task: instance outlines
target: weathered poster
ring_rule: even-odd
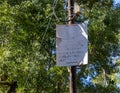
[[[56,28],[56,55],[57,65],[60,66],[72,66],[83,65],[88,63],[88,41],[87,26],[85,23],[83,23],[81,24],[64,25],[57,25]]]

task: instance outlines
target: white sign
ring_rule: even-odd
[[[88,40],[87,29],[87,25],[84,23],[80,24],[76,24],[68,25],[57,25],[56,28],[56,44],[57,64],[59,66],[75,66],[85,64],[89,63],[88,62]]]

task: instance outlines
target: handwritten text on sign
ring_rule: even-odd
[[[64,25],[57,25],[56,28],[56,45],[57,61],[57,65],[60,66],[74,66],[83,64],[87,64],[88,62],[87,58],[88,56],[87,52],[88,48],[87,49],[88,45],[88,41],[87,28],[86,24],[83,23],[81,24]]]

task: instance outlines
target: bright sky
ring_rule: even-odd
[[[118,2],[120,5],[120,0],[114,0],[116,5]]]

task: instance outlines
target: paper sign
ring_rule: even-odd
[[[68,25],[57,25],[56,28],[56,49],[57,65],[60,66],[75,66],[85,64],[89,63],[88,62],[88,40],[87,29],[87,25],[84,23],[80,24],[76,24]]]

